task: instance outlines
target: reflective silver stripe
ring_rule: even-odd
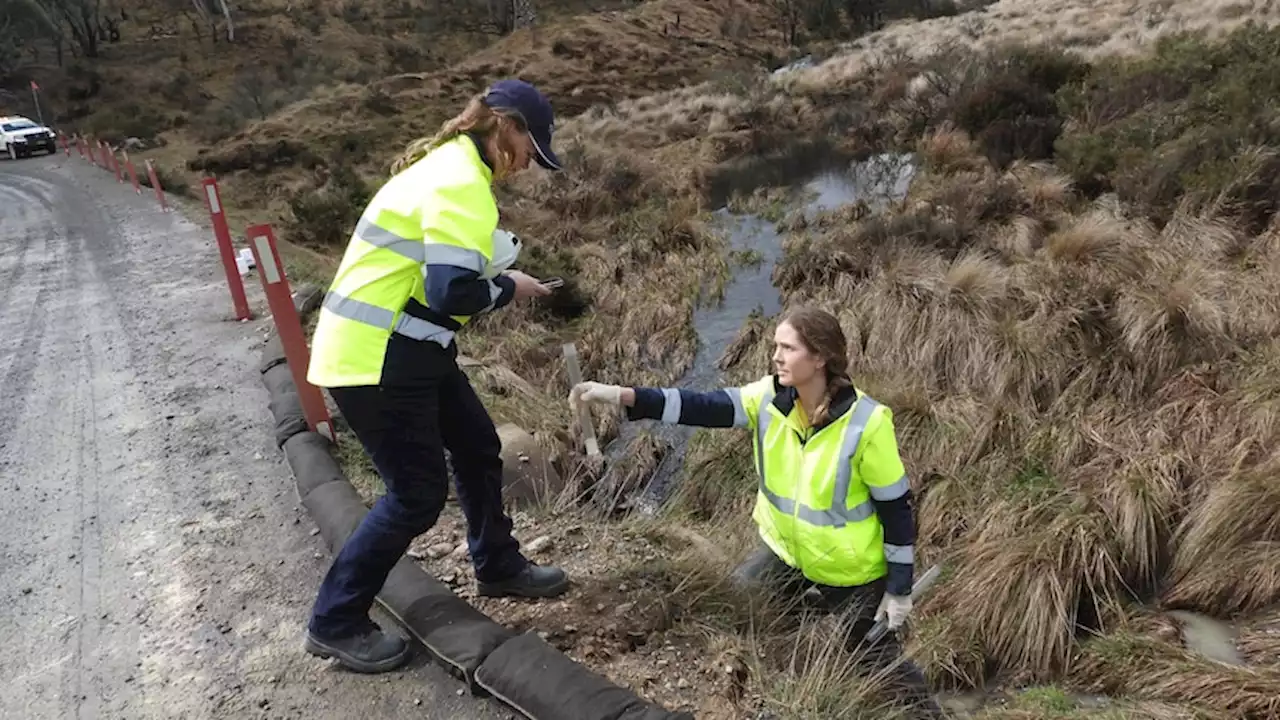
[[[904,564],[914,564],[914,556],[913,545],[901,546],[886,543],[883,545],[886,561],[890,562]]]
[[[832,507],[843,507],[847,503],[852,480],[852,461],[860,443],[866,425],[874,411],[879,407],[878,403],[866,396],[860,396],[851,412],[851,416],[846,429],[839,457],[839,462]],[[869,518],[874,511],[869,500],[861,504],[867,506],[866,514],[857,519]],[[857,508],[849,508],[850,512],[857,511],[861,513]]]
[[[424,262],[429,265],[449,265],[480,273],[484,271],[486,264],[486,258],[478,251],[441,243],[431,243],[424,246],[425,258]]]
[[[682,400],[679,389],[669,388],[662,390],[664,398],[664,407],[660,422],[667,424],[678,424],[680,418],[682,406]]]
[[[379,248],[386,249],[421,264],[425,261],[425,246],[423,240],[405,238],[375,225],[370,221],[363,217],[358,221],[355,231],[356,237],[369,244]]]
[[[447,348],[456,335],[453,331],[428,321],[405,314],[402,314],[396,324],[395,332],[419,341],[431,340]]]
[[[447,348],[455,336],[453,331],[425,320],[402,313],[397,321],[394,313],[389,310],[330,291],[324,299],[323,308],[343,318],[380,328],[418,340],[431,340]]]
[[[905,495],[909,489],[909,481],[905,474],[899,479],[887,486],[878,486],[868,485],[870,494],[873,499],[882,502],[895,500]]]
[[[832,508],[825,510],[816,510],[789,498],[778,495],[768,488],[765,475],[764,444],[771,417],[768,410],[774,394],[770,391],[765,394],[758,411],[756,458],[759,470],[759,490],[779,512],[792,515],[813,525],[840,528],[872,517],[875,513],[873,504],[869,500],[847,508],[849,491],[852,481],[852,459],[857,450],[866,424],[879,404],[867,397],[860,397],[854,407],[842,442],[833,497]]]
[[[746,411],[742,400],[740,388],[727,388],[723,390],[729,397],[733,403],[734,411],[733,427],[748,427],[749,425]]]
[[[756,458],[761,492],[777,507],[777,503],[774,499],[774,495],[768,489],[766,483],[764,451],[765,440],[772,415],[767,411],[775,394],[770,387],[761,398],[757,413],[757,431]]]
[[[357,300],[349,298],[335,292],[331,291],[326,294],[323,304],[324,308],[341,317],[377,327],[386,330],[392,329],[392,325],[395,321],[395,315],[392,311]]]

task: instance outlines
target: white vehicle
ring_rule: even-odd
[[[57,152],[56,135],[52,130],[21,116],[0,116],[0,141],[9,157],[15,159],[19,157],[30,156],[41,149],[51,154]]]

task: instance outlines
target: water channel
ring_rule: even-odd
[[[698,336],[698,348],[691,366],[674,386],[694,390],[710,390],[723,386],[724,379],[716,362],[754,311],[770,317],[782,310],[782,297],[771,281],[774,268],[783,255],[783,238],[775,223],[753,214],[735,214],[723,207],[715,212],[715,223],[728,234],[731,252],[751,254],[758,262],[733,266],[721,300],[712,306],[695,309],[694,326]],[[881,154],[838,171],[827,171],[810,179],[799,188],[806,200],[799,209],[808,217],[862,200],[873,212],[905,197],[916,168],[911,155]],[[611,467],[617,467],[632,440],[648,428],[669,449],[651,477],[642,484],[643,491],[620,506],[647,513],[655,511],[669,495],[682,468],[688,443],[695,429],[662,425],[653,421],[624,423],[618,436],[604,451]],[[759,368],[761,375],[769,368]]]

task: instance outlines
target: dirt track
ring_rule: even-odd
[[[462,685],[417,655],[406,671],[374,678],[347,673],[302,653],[300,633],[328,556],[296,498],[288,468],[272,443],[265,394],[256,374],[262,322],[236,323],[208,232],[172,213],[162,216],[153,200],[73,156],[0,162],[0,509],[0,713],[3,718],[67,718],[352,717],[507,718],[512,715],[494,704],[456,695]],[[252,307],[265,314],[256,276],[247,279]]]

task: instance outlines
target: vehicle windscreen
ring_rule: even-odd
[[[19,122],[5,123],[1,126],[4,131],[8,132],[20,130],[34,129],[40,127],[36,124],[28,121],[17,121]]]

